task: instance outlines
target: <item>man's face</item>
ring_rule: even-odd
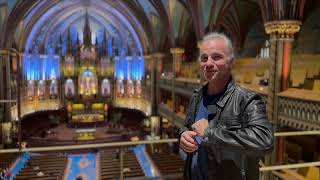
[[[231,62],[234,60],[230,60],[226,53],[226,42],[222,39],[220,39],[216,38],[218,39],[208,40],[203,42],[201,46],[200,53],[200,66],[205,78],[208,82],[220,79],[223,79],[230,74],[231,68]]]

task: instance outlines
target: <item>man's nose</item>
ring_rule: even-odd
[[[206,61],[204,65],[210,67],[214,67],[215,65],[215,63],[211,60],[207,60],[209,61]]]
[[[206,62],[205,63],[205,64],[214,65],[215,65],[215,61],[213,60],[211,56],[209,56]]]
[[[215,64],[211,64],[213,63],[210,64],[206,64],[204,67],[205,72],[207,70],[211,70],[215,68]]]

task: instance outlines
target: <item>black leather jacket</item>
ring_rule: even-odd
[[[209,126],[205,131],[203,143],[207,149],[208,155],[208,169],[209,179],[215,179],[219,180],[224,179],[229,180],[236,179],[257,180],[259,177],[258,163],[261,157],[273,149],[273,134],[271,125],[268,120],[266,114],[266,107],[261,97],[257,94],[241,87],[232,80],[228,84],[225,93],[221,96],[216,104],[218,108],[217,114],[215,116],[214,120],[210,121]],[[190,101],[185,121],[185,126],[180,130],[180,135],[187,130],[191,130],[191,126],[195,121],[196,112],[199,107],[199,103],[203,97],[203,91],[207,88],[207,84],[199,90],[194,91]],[[185,164],[184,179],[191,179],[191,167],[192,153],[189,153]]]

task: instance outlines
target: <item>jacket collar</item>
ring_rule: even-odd
[[[217,102],[216,104],[221,108],[223,108],[228,100],[232,94],[235,88],[236,84],[233,78],[234,77],[231,77],[228,84],[227,83],[227,87],[225,91],[221,96]],[[208,83],[207,82],[204,86],[194,92],[199,98],[201,98],[203,97],[203,93],[205,92],[208,87]]]

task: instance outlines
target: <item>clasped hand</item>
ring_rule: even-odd
[[[181,134],[180,141],[180,148],[182,148],[185,152],[190,153],[195,151],[198,149],[198,145],[196,141],[195,140],[195,136],[199,136],[203,138],[205,129],[209,127],[209,124],[207,119],[203,119],[199,120],[195,123],[192,126],[193,131],[186,131]]]

